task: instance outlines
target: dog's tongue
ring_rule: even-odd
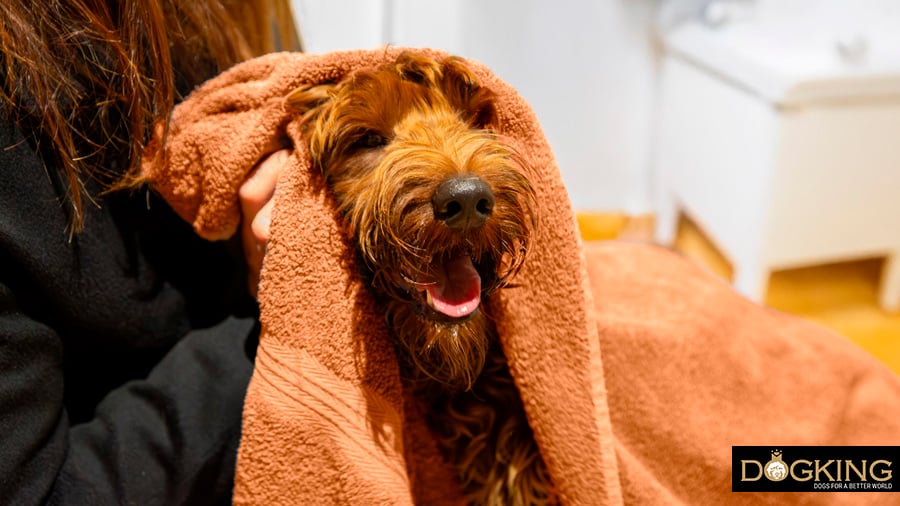
[[[464,255],[446,260],[434,273],[435,279],[425,286],[428,296],[429,306],[443,314],[455,318],[465,317],[474,312],[480,305],[481,279],[469,256]]]

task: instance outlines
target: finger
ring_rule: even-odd
[[[274,199],[271,199],[261,207],[252,221],[250,226],[252,235],[256,241],[263,244],[267,242],[269,237],[271,220],[272,209],[274,204]]]
[[[238,195],[241,203],[243,217],[253,217],[263,205],[272,198],[277,180],[287,161],[290,151],[282,148],[263,159],[240,187]]]
[[[271,216],[274,200],[271,200],[263,206],[251,222],[250,226],[245,228],[244,233],[244,246],[249,272],[248,281],[251,294],[255,297],[259,281],[259,276],[263,263],[266,251],[266,245],[269,235]]]
[[[243,219],[241,225],[241,232],[244,252],[248,268],[248,286],[252,296],[256,297],[259,275],[265,253],[269,232],[275,187],[279,176],[287,162],[289,150],[280,150],[273,153],[260,162],[239,189],[239,198]]]
[[[247,272],[248,276],[248,286],[251,296],[256,297],[259,280],[259,275],[262,265],[266,248],[265,242],[261,242],[257,240],[252,230],[252,224],[242,224],[242,240],[246,263],[248,268]]]
[[[251,295],[256,297],[259,280],[259,276],[262,266],[270,231],[271,215],[274,204],[274,199],[269,199],[258,211],[254,216],[242,224],[242,239],[248,270],[248,285]]]

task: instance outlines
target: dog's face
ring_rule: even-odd
[[[522,265],[535,222],[534,194],[521,159],[493,132],[496,116],[492,93],[478,85],[460,59],[436,60],[405,54],[396,62],[377,69],[357,72],[339,83],[300,88],[290,96],[287,103],[303,114],[304,129],[313,161],[323,170],[355,238],[374,290],[388,300],[388,315],[414,360],[429,375],[443,381],[470,386],[482,365],[487,346],[482,302],[488,294],[507,284]],[[416,331],[424,337],[406,336]]]

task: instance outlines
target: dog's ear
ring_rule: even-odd
[[[322,107],[333,99],[336,83],[324,83],[322,84],[306,84],[299,87],[289,93],[285,100],[285,107],[300,117],[300,127],[309,142],[310,136],[315,129],[316,121],[320,113],[326,108]],[[312,142],[309,146],[310,153],[315,164],[321,165],[320,152]]]
[[[461,58],[455,57],[449,57],[442,61],[442,76],[440,85],[445,95],[453,106],[462,111],[472,127],[484,129],[496,128],[497,124],[497,118],[494,93],[480,85],[474,75]]]
[[[440,67],[437,62],[428,57],[408,52],[403,52],[398,56],[395,68],[402,79],[424,85],[428,86],[436,83],[440,74]]]
[[[458,57],[449,57],[439,62],[431,58],[409,52],[399,54],[395,68],[402,79],[424,85],[440,89],[455,109],[459,110],[472,127],[484,129],[494,128],[497,124],[496,111],[494,104],[494,93],[479,85],[474,75],[466,66],[464,60]]]
[[[299,87],[292,91],[286,98],[286,105],[293,111],[303,116],[303,123],[307,123],[313,117],[320,106],[332,99],[332,91],[335,87],[335,83],[325,83],[323,84],[306,84]]]

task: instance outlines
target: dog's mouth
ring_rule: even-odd
[[[476,312],[480,306],[482,294],[482,278],[470,255],[466,254],[456,254],[434,260],[429,267],[426,274],[420,274],[414,282],[414,287],[428,308],[438,315],[455,320],[468,318]]]

